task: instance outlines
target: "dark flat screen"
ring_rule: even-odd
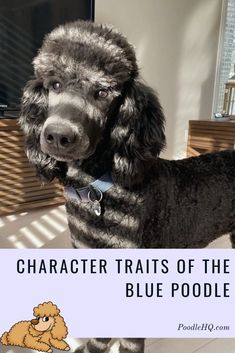
[[[89,20],[93,20],[93,11],[94,1],[88,0],[0,0],[0,105],[6,105],[13,108],[19,106],[22,89],[32,74],[32,59],[36,54],[38,49],[41,45],[45,34],[49,32],[55,27],[60,24],[79,19]]]

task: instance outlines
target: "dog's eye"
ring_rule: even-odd
[[[102,98],[106,98],[108,95],[108,90],[104,89],[100,89],[97,93],[97,97]]]
[[[49,321],[49,317],[44,316],[42,320],[44,322],[45,322]]]
[[[52,86],[53,90],[57,92],[60,91],[62,86],[60,82],[56,81],[57,82],[53,82]]]

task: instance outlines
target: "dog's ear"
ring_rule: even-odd
[[[58,315],[54,317],[55,322],[52,328],[51,333],[52,337],[55,339],[61,340],[65,338],[66,338],[67,334],[68,334],[68,330],[64,320],[62,316]]]
[[[165,120],[162,108],[156,95],[151,89],[142,83],[134,80],[125,90],[123,103],[121,104],[117,118],[117,123],[112,131],[111,138],[115,150],[113,170],[114,179],[119,180],[126,185],[138,184],[143,181],[146,172],[159,155],[162,150],[165,146],[165,139],[164,126]]]
[[[59,163],[52,158],[46,155],[41,151],[40,144],[40,135],[42,128],[44,122],[47,116],[48,102],[48,91],[44,88],[43,83],[39,78],[34,80],[28,81],[23,91],[23,94],[21,108],[21,113],[19,121],[22,128],[25,134],[26,149],[26,153],[28,157],[29,161],[35,165],[39,176],[44,180],[51,181],[53,180],[55,176],[60,176],[61,172],[61,167],[63,170],[63,163]]]

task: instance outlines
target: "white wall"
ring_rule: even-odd
[[[164,154],[165,158],[180,158],[185,156],[186,146],[185,133],[188,127],[188,119],[207,119],[211,117],[216,60],[219,32],[221,8],[223,0],[96,0],[95,18],[97,22],[111,23],[122,31],[136,48],[137,56],[142,75],[146,82],[158,91],[166,116],[166,122],[167,148]]]

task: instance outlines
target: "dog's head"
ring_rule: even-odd
[[[39,172],[48,178],[52,178],[63,162],[74,160],[84,161],[94,154],[98,145],[104,136],[104,132],[110,125],[110,145],[106,147],[113,150],[113,171],[118,173],[131,174],[137,168],[138,160],[146,161],[157,156],[165,144],[164,129],[164,119],[159,102],[151,90],[137,81],[138,71],[134,50],[124,37],[109,26],[98,25],[88,22],[78,21],[57,28],[46,36],[43,45],[34,61],[35,80],[29,81],[25,88],[22,103],[22,112],[20,121],[27,138],[27,151],[30,160],[37,165]]]
[[[53,338],[59,339],[66,338],[68,331],[65,323],[63,317],[59,315],[60,311],[56,305],[51,302],[46,302],[41,304],[40,304],[33,310],[35,318],[31,322],[31,327],[30,332],[33,336],[37,336],[49,331]]]
[[[41,316],[37,316],[35,319],[31,320],[31,323],[33,327],[36,331],[43,332],[49,331],[53,328],[55,321],[53,317],[44,315],[46,316],[40,317]]]

